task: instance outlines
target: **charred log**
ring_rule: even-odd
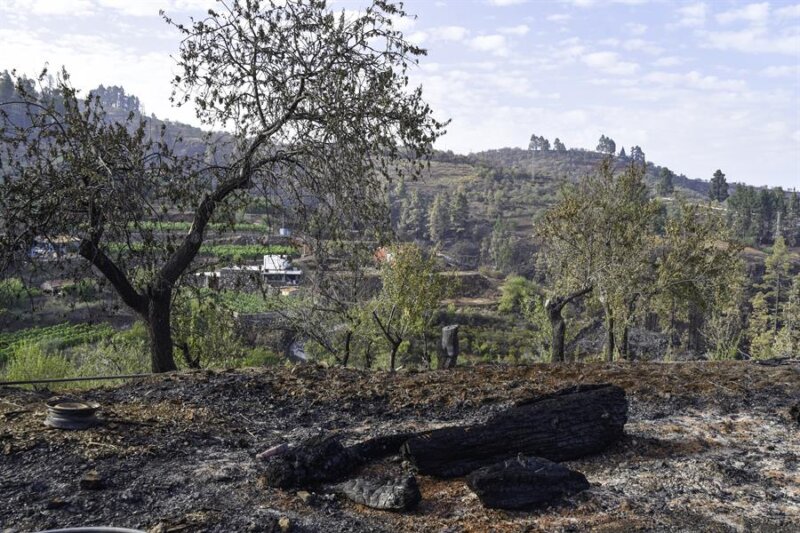
[[[358,478],[342,484],[340,488],[346,497],[352,501],[375,509],[401,511],[413,509],[421,500],[421,494],[415,477],[410,475],[392,479],[370,479]]]
[[[602,451],[622,436],[628,408],[624,390],[614,385],[590,385],[566,389],[553,394],[533,399],[508,409],[481,425],[445,428],[429,432],[408,440],[403,446],[403,455],[415,465],[420,473],[446,478],[463,476],[473,471],[520,455],[541,457],[554,461],[572,460]]]
[[[483,505],[490,508],[509,509],[534,509],[587,489],[590,485],[583,474],[542,458],[520,457],[474,471],[467,477],[467,483],[470,489],[477,494]]]

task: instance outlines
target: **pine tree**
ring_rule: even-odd
[[[620,150],[618,157],[621,159],[627,159],[627,155],[623,146]]]
[[[449,217],[447,196],[443,193],[435,195],[428,217],[428,233],[430,240],[436,243],[441,243],[447,235],[449,227]]]
[[[637,145],[631,148],[630,158],[635,162],[643,164],[645,163],[645,155],[642,149]]]
[[[785,235],[787,243],[792,246],[796,246],[800,245],[800,194],[792,190],[789,195],[789,199],[787,203],[786,216],[783,226],[783,234]]]
[[[784,241],[783,237],[778,237],[775,242],[772,252],[765,262],[766,269],[763,280],[763,286],[765,295],[772,301],[772,328],[776,333],[782,323],[782,312],[783,302],[787,297],[786,285],[790,282],[789,274],[790,262],[789,253]]]
[[[566,147],[563,142],[561,142],[559,138],[555,138],[554,142],[553,143],[553,149],[556,151],[562,152],[567,150]]]
[[[666,167],[663,167],[660,173],[659,180],[657,187],[657,191],[659,195],[664,196],[668,196],[673,194],[674,190],[673,179],[674,173]]]
[[[709,199],[721,202],[725,201],[728,197],[728,186],[725,178],[725,174],[721,170],[717,169],[714,174],[710,184],[709,195]]]
[[[415,190],[407,197],[402,200],[398,226],[398,232],[404,237],[414,239],[421,237],[425,227],[426,219],[425,207],[422,202],[419,193]]]
[[[464,236],[468,227],[469,211],[467,196],[463,187],[459,187],[451,200],[449,208],[450,227],[456,236],[460,238]]]

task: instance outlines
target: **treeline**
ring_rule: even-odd
[[[760,188],[739,184],[727,200],[727,220],[736,236],[748,244],[755,246],[773,244],[779,236],[790,246],[800,246],[800,194],[795,191],[785,191],[781,188]]]

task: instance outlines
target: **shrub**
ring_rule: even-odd
[[[47,353],[38,343],[26,342],[15,347],[11,358],[5,370],[4,379],[8,381],[18,381],[72,377],[75,373],[75,366],[60,353]]]

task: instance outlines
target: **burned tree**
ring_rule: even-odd
[[[233,134],[206,138],[206,150],[198,158],[178,157],[165,136],[150,137],[146,123],[135,113],[120,121],[105,112],[98,97],[81,100],[64,73],[46,96],[17,83],[15,99],[3,103],[0,145],[5,178],[0,186],[3,255],[21,261],[34,238],[54,239],[65,234],[80,241],[79,253],[149,325],[153,371],[175,370],[171,324],[172,298],[198,255],[209,223],[232,221],[232,207],[242,208],[256,197],[254,193],[272,194],[301,218],[312,209],[330,224],[348,225],[384,212],[381,191],[386,180],[397,173],[418,176],[443,125],[435,121],[419,89],[407,89],[406,71],[425,51],[406,41],[391,20],[407,14],[391,2],[377,0],[357,15],[335,14],[320,0],[288,0],[284,2],[234,1],[187,25],[164,19],[183,35],[177,58],[181,75],[175,77],[173,99],[177,105],[194,105],[198,118],[209,128],[228,127]],[[191,228],[186,234],[166,236],[159,226],[175,213],[191,215]]]

